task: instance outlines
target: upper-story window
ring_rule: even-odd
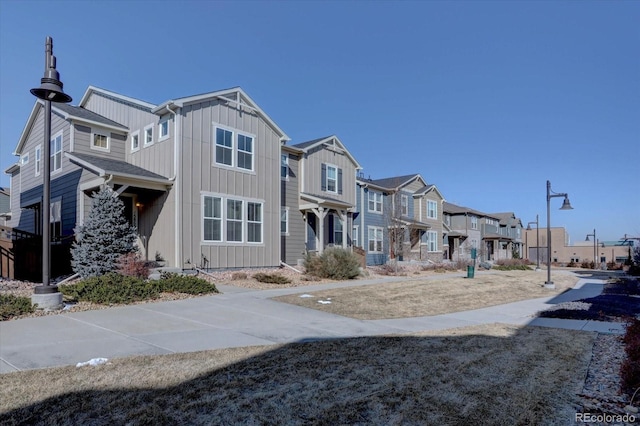
[[[39,145],[35,150],[35,176],[39,176],[41,171],[41,145]]]
[[[221,165],[252,171],[254,167],[255,140],[253,136],[217,126],[215,126],[215,142],[214,163]]]
[[[444,223],[448,226],[452,225],[451,224],[451,219],[450,215],[444,215]]]
[[[61,169],[62,157],[62,132],[60,132],[51,140],[50,145],[50,171],[54,172]]]
[[[140,133],[141,132],[137,131],[131,134],[131,151],[134,152],[139,150],[140,146]]]
[[[495,225],[496,223],[496,221],[492,219],[488,218],[486,218],[486,224],[491,225]]]
[[[21,155],[20,159],[20,163],[21,165],[25,165],[28,164],[29,160],[29,154],[28,152],[26,153]]]
[[[144,136],[144,146],[148,146],[152,144],[153,144],[153,125],[149,125],[144,128],[143,138]]]
[[[109,136],[105,133],[94,131],[92,134],[91,148],[102,151],[109,151]]]
[[[471,229],[478,229],[478,217],[474,216],[472,216],[470,217],[471,223]]]
[[[372,192],[374,191],[368,191],[368,211],[372,212],[383,213],[383,197],[382,193]]]
[[[321,167],[321,190],[334,193],[342,194],[342,169],[330,164],[323,163]]]
[[[158,125],[158,134],[159,132],[158,140],[161,141],[168,138],[169,136],[169,122],[168,118],[165,118],[160,121]]]
[[[284,179],[288,178],[289,170],[289,166],[288,162],[289,158],[287,154],[281,154],[281,178],[285,178]]]
[[[401,197],[401,214],[404,216],[408,216],[408,202],[409,204],[408,196],[404,194],[402,194]]]
[[[427,200],[427,216],[428,218],[437,219],[438,212],[437,205],[437,201]]]

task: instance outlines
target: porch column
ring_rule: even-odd
[[[324,220],[329,210],[322,207],[319,207],[312,210],[318,219],[318,231],[316,234],[316,239],[318,255],[322,253],[324,248]]]

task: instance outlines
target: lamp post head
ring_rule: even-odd
[[[588,241],[586,242],[590,241],[589,236],[590,238],[590,234],[587,234],[585,241]]]
[[[56,68],[56,59],[53,55],[53,44],[51,36],[46,38],[45,68],[44,75],[41,81],[41,87],[29,90],[33,95],[42,100],[60,103],[68,103],[72,101],[71,97],[63,92],[63,84],[60,80],[59,74]]]
[[[528,231],[532,230],[531,226],[529,225],[531,224],[527,224],[526,230]]]
[[[561,206],[560,210],[569,210],[574,208],[570,205],[570,202],[567,196],[565,196],[562,207]]]

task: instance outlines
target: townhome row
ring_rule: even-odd
[[[42,221],[42,160],[51,162],[51,230],[54,243],[69,242],[88,214],[91,204],[91,194],[103,185],[110,185],[125,204],[125,215],[138,229],[138,244],[147,259],[160,252],[170,266],[183,267],[188,264],[209,268],[275,267],[281,263],[296,264],[309,252],[322,252],[327,246],[363,247],[368,264],[381,264],[392,258],[438,262],[469,257],[469,247],[486,247],[487,259],[509,257],[512,250],[520,250],[520,221],[512,214],[484,214],[446,203],[438,188],[418,174],[381,179],[364,179],[361,166],[339,138],[333,135],[290,145],[288,136],[240,87],[170,100],[157,105],[91,86],[76,106],[53,104],[51,150],[50,159],[43,159],[44,105],[36,101],[14,152],[20,160],[5,171],[11,175],[11,218],[8,225],[25,233],[40,234]]]

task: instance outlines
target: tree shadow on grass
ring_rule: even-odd
[[[0,425],[43,424],[73,425],[132,424],[327,424],[430,424],[449,425],[472,424],[567,424],[575,411],[575,394],[585,376],[594,337],[592,333],[534,327],[479,326],[471,329],[451,330],[448,335],[419,335],[350,338],[286,344],[272,349],[243,350],[251,356],[233,363],[219,362],[222,352],[216,351],[123,359],[87,370],[70,367],[14,373],[3,376],[3,387],[14,386],[14,393],[29,383],[47,384],[65,380],[73,391],[52,396],[36,391],[37,396],[27,393],[29,400],[0,414]]]

